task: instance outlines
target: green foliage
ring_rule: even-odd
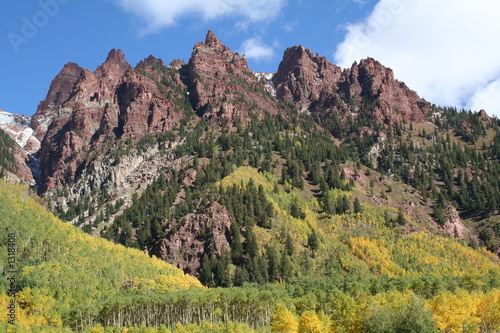
[[[290,215],[295,218],[304,219],[305,219],[306,216],[304,211],[303,210],[300,206],[297,198],[293,198],[291,203],[290,206]]]
[[[356,197],[353,204],[353,209],[354,213],[363,213],[363,209],[359,199]]]
[[[56,224],[61,230],[45,229],[38,217],[26,216],[29,240],[23,248],[23,287],[33,288],[37,294],[57,300],[56,312],[67,325],[77,328],[101,324],[93,329],[113,331],[127,325],[129,332],[156,331],[188,332],[271,330],[275,331],[396,332],[436,332],[436,325],[448,310],[440,298],[456,301],[451,295],[494,305],[477,306],[477,315],[462,321],[476,330],[481,320],[496,329],[495,296],[500,284],[499,259],[483,248],[475,250],[454,239],[437,236],[429,232],[432,228],[391,207],[375,206],[364,199],[377,188],[394,208],[400,180],[419,191],[423,199],[432,202],[436,221],[442,223],[444,206],[451,204],[473,217],[491,216],[478,226],[481,239],[493,250],[498,244],[497,220],[500,172],[496,161],[500,139],[494,139],[491,145],[483,145],[484,154],[435,132],[419,127],[421,138],[402,138],[408,124],[398,123],[387,126],[374,123],[362,113],[380,104],[375,100],[364,103],[359,117],[328,120],[329,130],[344,141],[341,148],[306,115],[291,114],[289,119],[266,115],[250,118],[246,124],[224,129],[202,119],[194,124],[183,121],[178,134],[183,141],[175,149],[175,154],[184,164],[180,170],[159,176],[153,183],[135,194],[131,205],[120,214],[104,235],[118,243],[144,250],[180,228],[187,214],[197,214],[213,203],[219,203],[229,212],[231,227],[224,231],[229,247],[217,247],[211,227],[201,232],[204,250],[198,272],[201,281],[211,289],[179,290],[200,285],[158,260],[83,235],[64,225]],[[184,91],[179,88],[177,71],[158,66],[142,74],[154,80],[166,98],[180,98]],[[455,133],[461,140],[470,143],[485,139],[481,123],[464,114],[449,112]],[[130,144],[130,148],[142,151],[176,137],[172,132],[160,136],[146,136]],[[77,217],[95,208],[85,200],[70,203],[69,217]],[[378,172],[365,169],[371,185],[354,186],[361,163],[376,168]],[[393,178],[386,189],[374,186],[379,172]],[[371,160],[368,153],[377,142],[381,150],[378,160]],[[103,210],[101,221],[125,203],[118,203]],[[356,174],[349,182],[346,173],[358,161]],[[436,119],[437,126],[443,130],[452,123]],[[112,159],[117,160],[128,152],[124,149],[115,152]],[[472,130],[460,129],[464,120],[471,121]],[[41,227],[40,235],[33,233],[33,224]],[[249,104],[245,96],[240,95],[239,102]],[[62,238],[72,240],[72,245],[61,242]],[[374,133],[367,135],[366,126]],[[242,79],[234,77],[235,85]],[[443,323],[452,327],[457,323]]]
[[[7,236],[14,233],[16,244],[16,264],[18,272],[18,291],[48,289],[47,297],[55,299],[54,309],[62,318],[64,323],[74,325],[85,318],[94,316],[101,308],[103,300],[108,299],[124,290],[135,290],[139,295],[153,291],[164,292],[201,286],[195,278],[187,276],[181,271],[156,258],[151,258],[142,252],[115,245],[106,240],[94,238],[67,224],[61,222],[39,205],[36,199],[32,198],[26,188],[0,181],[0,228],[8,231],[0,236],[0,254],[1,262],[7,262]],[[6,280],[2,280],[1,290],[7,290]],[[7,270],[8,266],[2,266],[2,275]]]
[[[5,170],[15,173],[17,172],[17,167],[15,163],[14,152],[17,148],[17,144],[0,128],[0,179],[5,176]]]
[[[372,333],[388,332],[401,333],[428,333],[437,332],[437,328],[433,320],[433,315],[431,311],[426,309],[425,302],[417,297],[413,296],[408,299],[402,299],[398,297],[389,300],[388,304],[377,304],[369,305],[367,311],[361,320],[363,327],[363,332]]]
[[[319,249],[319,239],[315,230],[312,230],[312,231],[308,238],[308,245],[313,253]]]
[[[103,236],[109,239],[115,239],[116,242],[131,247],[137,247],[141,249],[152,244],[165,236],[165,229],[171,219],[171,213],[170,209],[180,189],[177,172],[173,171],[169,176],[169,181],[166,180],[166,175],[161,174],[152,184],[148,185],[146,189],[140,197],[134,196],[133,201],[131,206],[124,210],[122,214],[116,218],[110,228],[107,229]],[[132,237],[136,229],[136,238]],[[188,205],[187,209],[191,208]]]

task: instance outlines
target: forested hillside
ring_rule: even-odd
[[[16,168],[14,156],[14,150],[17,144],[0,128],[0,178],[4,177],[7,171],[13,172],[17,171]]]
[[[341,215],[314,216],[308,203],[293,189],[274,191],[280,182],[270,174],[264,175],[250,167],[240,167],[219,182],[219,192],[237,202],[240,195],[250,198],[261,193],[263,202],[272,203],[272,216],[268,222],[251,228],[255,236],[255,248],[248,247],[248,236],[242,236],[241,254],[235,242],[220,258],[211,253],[212,280],[206,283],[233,285],[240,274],[237,270],[248,270],[249,280],[256,279],[254,284],[242,283],[241,287],[205,289],[195,280],[159,260],[101,239],[95,239],[58,220],[45,210],[26,188],[1,181],[0,211],[2,234],[2,262],[7,262],[9,244],[15,241],[18,292],[16,298],[16,332],[66,332],[84,329],[88,332],[101,332],[106,327],[115,327],[110,333],[128,326],[128,332],[239,332],[269,331],[278,332],[382,332],[386,326],[395,331],[433,332],[437,330],[455,332],[490,332],[498,329],[500,324],[500,273],[497,257],[483,250],[476,251],[455,240],[422,232],[407,234],[403,228],[414,223],[405,216],[405,225],[398,221],[397,210],[387,208],[395,224],[386,225],[386,214],[362,204],[360,212],[354,212],[354,205]],[[2,326],[7,315],[9,285],[4,281],[2,285]],[[3,266],[3,274],[9,275],[7,266]],[[296,209],[298,216],[291,216]]]
[[[102,309],[105,301],[121,293],[128,292],[139,295],[154,292],[163,293],[192,288],[200,288],[201,284],[194,278],[158,259],[132,249],[128,249],[101,239],[93,238],[74,227],[60,221],[42,207],[31,191],[24,187],[0,181],[0,190],[1,266],[2,276],[15,278],[11,280],[3,279],[0,287],[1,311],[1,326],[5,329],[12,280],[17,284],[14,288],[16,304],[16,323],[29,331],[30,327],[46,326],[56,326],[80,327],[95,324],[95,317]],[[12,263],[14,267],[9,267],[8,263]],[[15,253],[9,252],[14,247]]]
[[[29,188],[0,181],[1,273],[5,278],[0,285],[1,330],[14,312],[16,332],[433,332],[500,332],[500,121],[485,114],[432,105],[393,77],[393,71],[370,58],[343,70],[301,46],[287,49],[277,72],[271,76],[251,73],[244,57],[231,51],[209,30],[205,42],[196,43],[189,64],[175,59],[169,66],[151,56],[132,68],[120,50],[111,50],[106,61],[93,72],[69,62],[55,78],[44,101],[30,121],[43,146],[32,158],[37,187]],[[0,135],[5,147],[0,150],[0,167],[10,168],[12,142]]]

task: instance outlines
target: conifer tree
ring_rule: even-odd
[[[361,204],[359,200],[360,199],[356,197],[354,201],[353,206],[354,213],[363,213],[363,210]]]
[[[319,248],[319,239],[315,230],[313,229],[311,233],[308,237],[308,245],[310,248],[312,252],[313,257],[314,255],[314,254]]]
[[[288,233],[287,232],[285,243],[285,250],[287,255],[289,256],[293,256],[294,252],[294,248],[295,248],[293,240],[290,234]]]

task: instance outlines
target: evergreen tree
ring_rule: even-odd
[[[295,248],[293,240],[290,234],[288,233],[287,232],[285,243],[285,251],[288,256],[293,256],[294,252],[294,248]]]
[[[397,218],[396,219],[396,223],[401,226],[406,225],[407,222],[403,212],[401,209],[398,212]]]
[[[327,192],[324,192],[321,199],[322,205],[322,207],[325,213],[329,215],[334,215],[336,212],[336,207],[332,197],[330,193],[330,191],[325,191]]]
[[[353,206],[354,213],[363,213],[363,210],[361,204],[359,200],[360,199],[356,197],[354,201]]]
[[[268,273],[269,281],[274,281],[278,279],[279,275],[279,258],[278,253],[275,247],[271,245],[268,245],[266,251],[268,267]]]
[[[311,233],[308,237],[308,245],[312,252],[312,253],[314,257],[314,253],[319,249],[319,239],[317,234],[315,230],[313,229]]]
[[[232,223],[230,228],[231,232],[231,254],[232,260],[235,265],[238,265],[242,263],[243,247],[241,240],[241,236],[239,228],[235,223]]]
[[[298,199],[297,197],[293,197],[293,198],[290,205],[290,215],[294,217],[295,218],[301,219],[305,219],[306,215],[302,208],[299,206]]]

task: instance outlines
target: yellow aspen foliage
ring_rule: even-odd
[[[349,245],[353,254],[366,263],[373,272],[379,275],[396,276],[405,275],[405,271],[394,262],[391,254],[386,246],[379,240],[362,237],[357,237],[349,239]]]
[[[242,183],[247,184],[252,179],[256,186],[262,185],[266,191],[272,191],[273,186],[265,176],[255,168],[248,166],[243,166],[235,169],[232,173],[215,185],[219,186],[221,184],[224,188],[229,187],[235,184],[240,184]]]
[[[477,315],[477,309],[481,299],[479,294],[468,294],[465,290],[460,290],[455,293],[446,292],[437,296],[429,302],[430,308],[434,315],[434,320],[439,330],[448,333],[473,332],[479,332],[480,319]]]
[[[301,333],[328,333],[328,328],[327,323],[324,323],[319,315],[317,315],[315,311],[310,310],[303,313],[299,319],[298,332]]]
[[[482,332],[496,332],[500,331],[500,289],[495,289],[484,295],[477,306],[477,314],[480,319],[480,327]]]
[[[27,287],[17,294],[16,298],[23,316],[20,316],[18,321],[21,326],[28,326],[33,327],[47,325],[59,327],[62,327],[62,321],[60,316],[54,309],[56,303],[55,299],[50,296],[48,289],[32,289]]]
[[[297,332],[298,328],[298,324],[295,315],[282,304],[278,304],[274,313],[272,317],[271,326],[271,331],[279,333],[288,333]]]
[[[99,324],[98,324],[92,328],[90,332],[93,333],[105,333],[105,331],[104,327],[103,327]]]
[[[332,309],[331,320],[331,327],[333,332],[346,333],[359,333],[361,330],[360,318],[361,306],[358,305],[353,297],[341,292],[337,292],[332,295],[329,303]],[[362,304],[367,303],[363,299]]]

